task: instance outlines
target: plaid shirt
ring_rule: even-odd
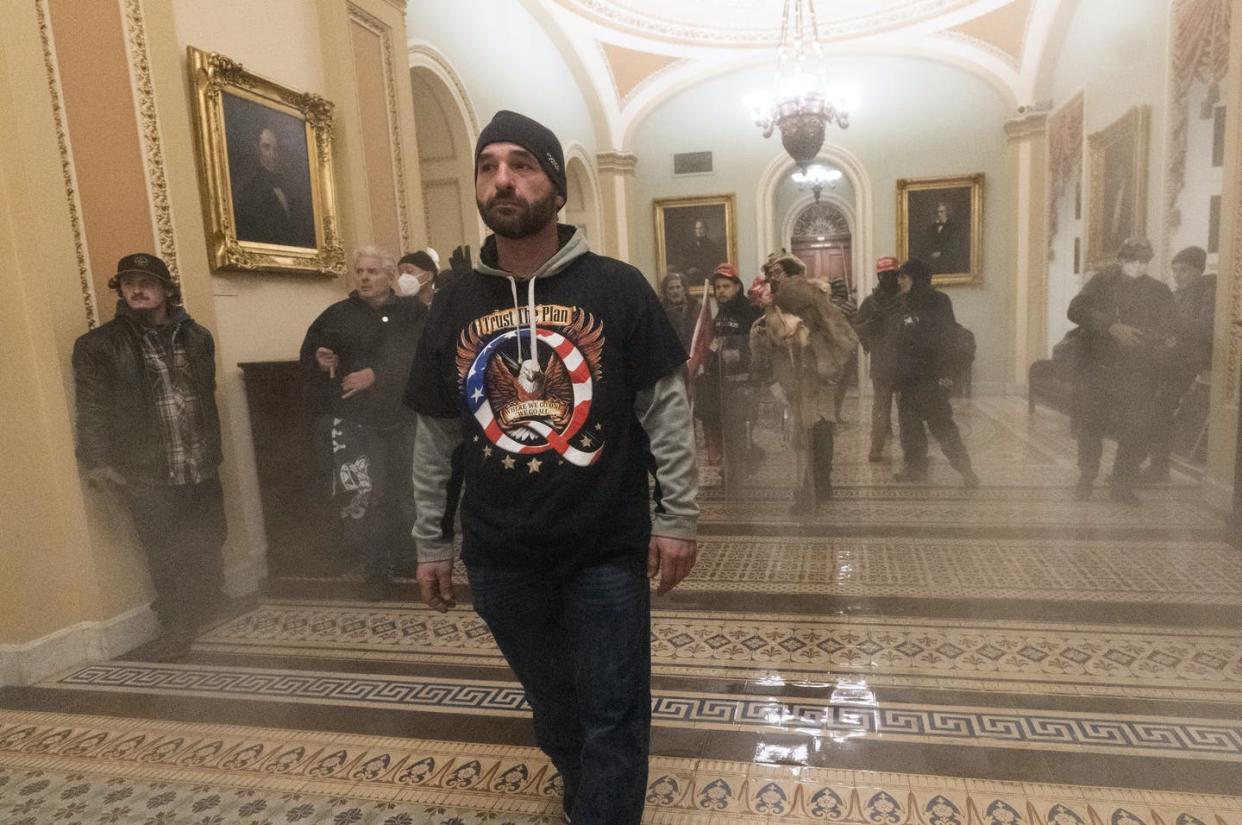
[[[149,383],[152,389],[160,425],[160,436],[167,457],[169,484],[180,485],[203,482],[209,476],[202,410],[185,347],[177,334],[181,325],[173,323],[161,328],[146,328],[142,335],[142,350]]]

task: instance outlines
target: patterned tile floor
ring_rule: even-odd
[[[725,491],[713,469],[704,468],[702,559],[688,582],[653,609],[654,731],[645,823],[835,822],[862,825],[1242,825],[1242,559],[1189,476],[1141,491],[1142,509],[1071,499],[1075,454],[1065,418],[1016,399],[955,401],[959,422],[985,486],[965,492],[933,447],[932,483],[908,487],[892,484],[893,465],[866,462],[866,431],[858,424],[841,428],[834,479],[839,495],[811,519],[787,516],[793,461],[774,432],[758,431],[768,457],[740,490]],[[0,823],[38,824],[271,825],[278,823],[489,825],[559,823],[559,778],[533,745],[524,700],[483,625],[466,606],[442,617],[399,598],[380,604],[356,602],[356,575],[276,578],[264,599],[202,633],[186,662],[152,665],[140,649],[120,660],[76,668],[28,689],[0,689]],[[845,417],[861,419],[853,399]]]
[[[92,822],[208,823],[310,823],[408,825],[415,823],[552,823],[558,821],[559,777],[537,749],[518,747],[464,747],[453,743],[208,724],[146,723],[139,732],[129,720],[0,711],[0,814],[9,825],[79,821],[88,811]],[[649,771],[647,823],[829,822],[878,825],[925,823],[932,825],[1088,825],[1241,825],[1242,799],[1235,797],[1117,790],[1011,782],[948,780],[934,776],[654,757]]]
[[[898,620],[839,616],[829,619],[794,614],[755,616],[748,614],[655,609],[653,613],[653,671],[658,675],[821,682],[856,676],[873,687],[892,685],[970,690],[1144,698],[1178,698],[1242,704],[1242,629],[1196,628],[1190,630],[1120,625],[1074,626],[1003,621]],[[487,628],[472,610],[458,609],[444,615],[416,606],[378,607],[364,603],[278,601],[266,603],[205,633],[195,644],[195,651],[265,657],[353,658],[396,663],[428,663],[506,668]]]

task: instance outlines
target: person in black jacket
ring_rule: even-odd
[[[1066,315],[1082,330],[1084,350],[1074,386],[1074,412],[1077,426],[1079,479],[1075,491],[1078,499],[1089,499],[1099,470],[1105,433],[1115,434],[1118,444],[1111,485],[1111,498],[1130,505],[1141,503],[1132,490],[1138,479],[1139,466],[1149,446],[1157,391],[1178,339],[1172,333],[1178,310],[1169,287],[1145,274],[1153,253],[1151,244],[1144,238],[1129,238],[1120,246],[1117,264],[1095,273],[1071,303]]]
[[[928,444],[924,424],[936,439],[949,462],[961,475],[967,488],[976,488],[980,483],[954,420],[949,399],[953,370],[944,351],[956,324],[951,299],[931,286],[932,269],[922,259],[912,258],[901,266],[898,277],[901,302],[888,318],[885,331],[892,349],[894,390],[898,393],[899,428],[905,467],[894,476],[898,482],[922,482],[928,478]]]
[[[223,576],[220,550],[227,534],[218,469],[221,459],[220,423],[215,400],[215,351],[211,332],[194,322],[180,305],[180,291],[163,260],[152,254],[137,253],[123,257],[108,285],[120,295],[115,319],[76,339],[72,360],[76,387],[77,454],[92,487],[113,487],[123,493],[148,560],[156,595],[152,606],[164,629],[150,655],[168,661],[184,656],[201,623],[221,597]]]
[[[749,416],[748,382],[750,357],[749,344],[750,328],[763,312],[749,302],[735,266],[729,263],[720,263],[713,275],[712,284],[717,310],[713,323],[712,357],[707,362],[705,372],[696,382],[694,413],[702,422],[710,466],[724,466],[726,486],[738,482],[746,476],[747,462],[751,458],[745,431],[745,422]]]
[[[365,556],[367,565],[366,597],[375,601],[386,597],[394,563],[411,567],[415,558],[411,535],[415,508],[411,485],[415,418],[405,406],[403,397],[427,311],[417,295],[398,297],[394,291],[397,269],[392,255],[374,246],[365,246],[354,252],[356,287],[349,297],[328,307],[309,327],[299,354],[311,397],[311,407],[321,416],[319,428],[330,448],[333,497],[338,506],[346,548]]]
[[[1216,275],[1204,275],[1208,255],[1202,247],[1192,246],[1179,251],[1171,261],[1177,310],[1173,332],[1176,343],[1170,362],[1157,393],[1155,414],[1149,448],[1150,463],[1140,474],[1140,479],[1150,484],[1170,481],[1170,462],[1176,417],[1179,430],[1188,425],[1195,434],[1202,426],[1202,419],[1195,420],[1196,404],[1182,404],[1200,372],[1210,368],[1214,335]]]
[[[892,409],[894,400],[893,379],[893,354],[884,333],[885,316],[898,305],[900,293],[898,283],[899,264],[897,258],[889,256],[877,259],[877,284],[872,293],[864,299],[853,319],[862,347],[870,354],[870,369],[873,388],[869,460],[874,463],[883,462],[886,442],[892,434]]]
[[[689,289],[685,276],[678,272],[672,272],[663,279],[661,286],[661,304],[683,347],[689,350],[695,328],[702,306],[700,300],[689,293]]]

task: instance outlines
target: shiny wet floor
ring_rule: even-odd
[[[937,456],[929,486],[896,486],[891,463],[868,463],[866,432],[855,424],[838,438],[836,498],[807,519],[788,515],[792,459],[775,432],[758,432],[768,457],[741,489],[725,493],[713,468],[704,468],[701,562],[682,589],[655,601],[653,616],[654,725],[647,822],[846,822],[879,825],[1242,825],[1242,559],[1188,474],[1140,492],[1143,508],[1072,499],[1073,451],[1065,418],[1014,399],[959,401],[959,421],[985,487],[968,492]],[[292,577],[272,582],[268,595],[203,633],[187,660],[169,666],[143,662],[141,649],[122,660],[73,669],[32,688],[0,690],[0,822],[313,823],[529,823],[558,821],[559,778],[533,746],[526,703],[482,623],[465,606],[441,617],[409,601],[361,602],[356,574],[330,578]]]

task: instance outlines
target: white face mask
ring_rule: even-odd
[[[1133,279],[1137,278],[1145,274],[1147,267],[1147,263],[1140,261],[1127,261],[1122,264],[1121,269],[1122,273],[1127,277]]]
[[[402,296],[409,296],[417,294],[420,291],[427,281],[414,274],[408,273],[402,273],[398,279],[398,290]],[[425,278],[430,280],[430,273]]]

